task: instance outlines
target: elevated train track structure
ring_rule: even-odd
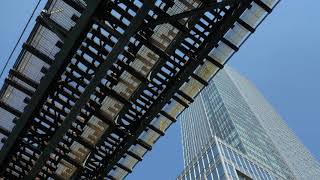
[[[277,4],[276,0],[127,0],[49,0],[36,21],[35,25],[23,47],[0,92],[0,178],[9,179],[122,179],[132,172],[134,167],[152,147],[155,142],[162,136],[179,115],[193,100],[238,49]]]

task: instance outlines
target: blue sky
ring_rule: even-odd
[[[320,111],[320,85],[319,81],[320,73],[319,49],[320,35],[319,10],[320,2],[313,0],[296,1],[292,0],[287,0],[281,2],[275,10],[243,46],[240,50],[228,63],[235,68],[253,82],[275,108],[306,146],[313,153],[317,159],[320,159],[320,133],[319,129],[320,125],[319,115]],[[147,154],[144,158],[143,162],[138,164],[133,174],[129,175],[127,179],[132,180],[151,179],[155,180],[174,179],[182,170],[183,163],[180,130],[178,122],[170,128],[165,136],[158,141],[153,148],[152,152]],[[0,67],[2,68],[7,58],[35,5],[36,0],[8,0],[1,3],[0,10]]]

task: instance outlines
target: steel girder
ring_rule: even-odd
[[[70,110],[70,111],[59,128],[49,142],[47,142],[51,145],[46,147],[43,152],[38,159],[32,170],[28,175],[28,179],[34,179],[39,172],[42,168],[45,163],[50,157],[50,155],[58,145],[59,141],[64,135],[71,127],[74,119],[76,119],[82,108],[88,101],[90,97],[102,80],[105,76],[105,71],[107,70],[116,62],[119,55],[123,50],[127,43],[134,34],[142,22],[149,11],[154,5],[154,1],[146,1],[138,12],[130,24],[118,41],[114,46],[111,52],[107,55],[105,60],[100,64],[98,68],[90,82],[84,90],[80,96],[78,102],[77,100]]]
[[[5,146],[0,150],[0,161],[2,174],[5,169],[3,169],[4,162],[8,162],[4,158],[8,159],[7,153],[13,153],[10,152],[15,144],[17,139],[19,139],[20,133],[25,131],[29,128],[28,124],[30,120],[34,117],[36,111],[40,108],[43,101],[46,95],[48,95],[51,88],[55,83],[57,74],[64,69],[61,67],[65,66],[65,59],[72,57],[74,51],[77,46],[81,43],[79,38],[81,38],[82,34],[88,27],[91,17],[95,12],[100,1],[98,0],[88,1],[87,7],[85,12],[84,12],[74,28],[68,35],[68,41],[65,41],[63,47],[60,52],[55,59],[55,63],[50,67],[50,71],[44,77],[41,81],[36,91],[27,106],[24,110],[24,113],[20,116],[19,121],[12,131],[11,135],[7,138]],[[63,28],[55,22],[48,18],[41,18],[41,15],[38,21],[39,24],[43,23],[45,27],[49,27],[52,31],[64,36],[67,34]],[[47,62],[48,57],[38,57],[43,61]],[[36,48],[27,48],[27,46],[23,46],[27,50]],[[65,2],[70,2],[69,0]]]
[[[17,137],[16,137],[27,122],[28,119],[33,116],[32,112],[36,111],[41,100],[47,93],[50,85],[54,84],[55,76],[64,64],[64,59],[71,56],[70,52],[77,46],[77,39],[82,32],[81,31],[87,28],[87,24],[90,17],[89,14],[94,12],[94,9],[91,9],[91,13],[89,9],[88,13],[84,13],[81,20],[77,24],[77,25],[69,35],[70,37],[67,42],[65,42],[63,48],[59,54],[55,59],[55,64],[49,69],[51,70],[43,79],[41,83],[41,87],[38,88],[38,83],[31,79],[32,78],[27,77],[16,70],[11,70],[9,74],[14,77],[18,78],[20,80],[25,81],[29,85],[37,89],[31,103],[26,107],[24,115],[20,119],[17,127],[16,125],[11,135],[7,141],[8,142],[5,147],[1,149],[1,153],[5,152],[7,148],[11,148],[14,141]],[[50,64],[52,63],[52,60],[47,56],[42,53],[38,50],[25,43],[23,46],[23,50],[29,51],[36,55],[38,58],[47,63]],[[62,28],[56,23],[49,25],[52,20],[44,19],[41,16],[37,19],[43,19],[38,23],[42,23],[47,24],[45,26],[52,28],[52,31],[58,34],[62,31],[66,34],[66,30],[62,30]],[[0,159],[1,164],[5,156],[1,154]],[[90,7],[92,3],[87,5]],[[36,26],[40,26],[37,23]]]
[[[40,82],[24,74],[18,68],[11,71],[4,87],[12,87],[26,95],[24,101],[27,105],[23,112],[0,100],[0,108],[16,116],[16,127],[10,132],[0,126],[0,133],[7,135],[6,146],[0,151],[1,177],[32,179],[36,178],[75,179],[121,179],[131,172],[136,163],[141,161],[146,152],[151,150],[152,146],[171,124],[175,122],[178,115],[193,102],[194,98],[239,47],[248,36],[244,36],[253,32],[258,24],[254,24],[246,15],[245,11],[253,11],[255,16],[268,14],[276,4],[265,4],[264,0],[244,1],[228,0],[210,3],[198,1],[188,2],[184,0],[142,1],[86,1],[86,4],[71,0],[60,0],[66,9],[71,8],[81,13],[80,19],[71,14],[61,22],[49,12],[51,5],[47,5],[49,13],[39,17],[37,25],[54,33],[57,40],[53,41],[61,51],[54,56],[45,52],[31,41],[24,45],[24,53],[29,54],[46,64],[40,69],[45,75]],[[235,28],[237,37],[230,36]],[[33,33],[33,40],[38,38]]]
[[[100,170],[102,177],[107,174],[126,152],[135,142],[138,137],[145,129],[150,122],[160,113],[159,110],[164,108],[165,105],[173,99],[177,100],[180,98],[174,98],[180,87],[188,80],[195,70],[199,65],[205,59],[209,52],[216,43],[222,38],[224,34],[236,20],[240,14],[244,11],[248,4],[248,0],[246,3],[245,1],[238,8],[232,7],[221,22],[218,26],[219,31],[216,31],[208,35],[207,39],[201,44],[200,48],[195,51],[196,54],[190,55],[190,60],[186,62],[185,66],[173,77],[169,79],[168,83],[156,102],[149,108],[148,112],[141,117],[141,122],[136,130],[133,135],[129,136],[127,140],[123,141],[123,146],[119,146],[119,150],[115,152],[111,158],[104,165],[105,169]],[[181,103],[181,98],[179,103],[187,107],[190,102],[186,103]],[[205,46],[206,48],[201,47]]]
[[[208,1],[205,6],[189,10],[178,14],[172,15],[167,15],[167,14],[162,17],[162,15],[160,18],[153,22],[148,25],[149,26],[155,26],[160,24],[169,23],[173,23],[184,18],[191,18],[189,17],[200,15],[208,11],[212,11],[214,9],[219,9],[223,8],[227,6],[231,6],[239,1],[235,0],[225,0],[223,1],[218,2],[216,1]]]

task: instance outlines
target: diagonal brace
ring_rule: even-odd
[[[214,9],[220,9],[227,6],[231,6],[240,1],[238,0],[222,0],[224,1],[216,2],[218,1],[209,2],[207,5],[187,11],[177,14],[169,16],[169,15],[161,17],[155,21],[150,23],[149,26],[150,27],[151,27],[166,23],[172,23],[180,19],[187,18],[201,14]]]

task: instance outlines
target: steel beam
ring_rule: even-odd
[[[232,49],[235,51],[238,51],[240,49],[238,47],[228,40],[224,38],[222,38],[221,41],[227,45]]]
[[[10,135],[10,131],[0,126],[0,133],[6,136],[9,136]]]
[[[79,2],[72,0],[63,0],[63,1],[74,9],[81,13],[85,10],[85,7],[80,4]]]
[[[20,72],[14,69],[11,69],[9,72],[9,74],[15,77],[29,85],[34,88],[37,89],[38,85],[38,83],[32,79],[28,77]]]
[[[127,154],[132,157],[138,160],[138,161],[142,161],[142,157],[141,157],[134,153],[130,151],[127,151]]]
[[[270,7],[260,0],[253,0],[254,2],[262,8],[269,13],[273,12],[272,11],[272,9]]]
[[[118,163],[115,165],[122,169],[130,173],[132,173],[132,169],[130,169],[127,167],[119,163]]]
[[[168,119],[172,122],[175,123],[177,120],[166,112],[162,110],[159,112],[159,113],[164,116],[164,117]]]
[[[153,67],[147,79],[132,67],[128,65],[134,57],[135,50],[140,48],[129,43],[128,54],[129,54],[127,63],[117,62],[121,69],[111,65],[117,61],[117,55],[122,52],[126,44],[129,40],[130,36],[125,32],[115,39],[120,39],[115,46],[109,45],[114,48],[110,53],[107,51],[103,52],[105,58],[92,58],[100,62],[100,67],[92,66],[91,62],[83,62],[85,66],[94,70],[95,74],[88,74],[88,71],[83,71],[75,65],[71,68],[71,71],[67,72],[69,77],[78,85],[75,89],[79,95],[75,96],[66,92],[59,92],[63,89],[58,89],[58,93],[76,103],[74,106],[66,102],[60,113],[64,113],[65,121],[61,121],[61,127],[50,135],[51,139],[47,147],[42,147],[43,153],[39,150],[40,157],[26,179],[31,179],[37,176],[41,170],[43,166],[49,166],[44,171],[45,176],[52,176],[49,171],[55,171],[54,165],[45,165],[51,153],[53,153],[61,140],[68,130],[72,129],[72,122],[77,122],[81,128],[85,123],[76,120],[78,115],[86,118],[92,115],[107,122],[103,114],[99,114],[101,99],[106,95],[114,97],[124,103],[125,105],[120,112],[118,119],[122,119],[131,123],[127,126],[124,124],[119,126],[114,123],[108,123],[112,124],[99,140],[95,147],[90,147],[86,145],[90,149],[94,159],[81,168],[78,167],[75,177],[83,171],[86,176],[99,178],[108,177],[108,173],[117,166],[127,171],[131,170],[119,164],[119,159],[125,155],[131,156],[139,160],[143,159],[128,150],[132,145],[139,144],[151,151],[151,146],[142,141],[139,137],[143,131],[152,130],[162,135],[165,133],[149,123],[156,117],[163,116],[174,122],[177,120],[162,110],[166,104],[174,99],[179,103],[186,107],[194,100],[179,89],[183,83],[188,82],[190,77],[207,86],[208,82],[204,80],[198,75],[194,74],[195,69],[200,65],[204,64],[204,59],[212,63],[221,69],[225,66],[207,55],[213,47],[214,48],[220,40],[228,46],[237,52],[238,47],[234,45],[228,40],[223,38],[224,34],[230,29],[235,22],[237,22],[249,31],[254,32],[255,29],[240,19],[238,18],[245,9],[249,7],[251,2],[253,1],[260,5],[267,13],[272,11],[260,0],[238,0],[236,6],[231,7],[233,12],[229,15],[229,9],[221,7],[222,11],[227,12],[223,17],[222,21],[217,23],[208,23],[215,26],[211,29],[204,26],[206,31],[211,34],[208,37],[198,30],[194,30],[200,37],[205,39],[202,44],[203,39],[196,37],[188,36],[197,43],[200,44],[200,48],[192,47],[192,43],[186,44],[184,38],[190,30],[176,20],[191,17],[195,17],[189,20],[187,27],[193,27],[195,22],[200,26],[205,25],[201,22],[196,21],[201,17],[206,18],[202,16],[204,12],[209,10],[202,10],[210,7],[202,6],[196,9],[171,16],[164,16],[160,13],[154,13],[161,17],[154,21],[150,21],[146,24],[144,24],[146,28],[164,23],[170,23],[180,31],[178,35],[179,40],[174,39],[168,48],[163,52],[157,48],[146,43],[147,36],[142,38],[144,41],[139,40],[140,32],[135,38],[161,57]],[[41,97],[33,97],[29,102],[36,106],[30,109],[29,104],[21,116],[28,112],[23,122],[26,125],[17,133],[22,137],[31,137],[31,135],[24,136],[29,124],[33,118],[38,116],[38,110],[42,106],[48,95],[53,91],[51,87],[57,87],[52,84],[61,74],[65,69],[61,66],[55,68],[61,68],[54,70],[49,69],[47,73],[56,72],[56,75],[44,75],[52,78],[50,83],[46,83],[42,80],[38,88],[48,88],[39,92],[42,92]],[[118,76],[125,70],[141,81],[137,90],[131,95],[129,100],[121,100],[117,93],[111,94],[114,90],[101,88],[101,79],[105,78],[108,80],[114,78],[116,84]],[[71,34],[65,34],[59,28],[59,24],[53,24],[56,22],[51,22],[49,16],[44,17],[40,17],[38,21],[56,33],[60,38],[63,37],[66,43]],[[66,55],[64,60],[69,61],[79,47],[82,40],[87,31],[82,30],[78,37],[83,37],[74,40],[74,44],[70,48],[70,52]],[[184,61],[183,57],[175,57],[179,62],[170,62],[170,58],[175,49],[179,49],[191,59]],[[17,167],[22,168],[23,173],[17,172],[22,176],[28,173],[28,167],[24,166],[20,167],[21,160],[12,160],[13,157],[16,157],[15,151],[12,151],[9,158],[12,162],[17,163]],[[82,141],[79,137],[82,131],[81,129],[73,129],[78,135],[74,135],[66,134],[74,141]],[[236,2],[237,0],[226,0],[221,2],[204,1],[210,5],[226,2]],[[136,29],[132,28],[132,35],[139,31],[145,31],[144,27],[138,25]],[[219,21],[222,17],[218,14],[220,11],[211,11],[215,8],[210,8],[211,12]],[[107,69],[112,70],[117,75],[105,77]],[[101,52],[98,44],[91,44],[92,48],[98,51],[99,56]],[[77,78],[77,76],[72,76],[73,71],[76,73],[81,70],[80,76],[83,76],[84,78]],[[55,160],[53,164],[58,163],[61,159],[68,158],[63,155],[59,156],[59,160]],[[108,136],[111,134],[116,134],[120,136],[119,140]],[[145,110],[142,112],[137,108],[132,108],[131,103]],[[84,93],[80,93],[78,86],[85,87]],[[150,90],[152,95],[143,94],[143,90]],[[39,52],[35,52],[34,49],[29,50],[30,53],[39,55]],[[149,81],[148,79],[157,80],[161,83],[153,84],[153,81]],[[25,153],[22,146],[12,150],[20,149],[21,153]],[[100,102],[89,99],[94,95]],[[160,71],[161,67],[165,68],[171,73],[166,73],[166,71]],[[99,28],[97,32],[93,32],[94,36],[100,38],[98,32]],[[21,171],[14,167],[6,166],[12,170]],[[70,0],[62,0],[69,3],[73,3],[76,1]],[[2,161],[2,149],[0,155],[0,164],[5,161]],[[102,157],[102,160],[95,158],[95,154]],[[166,62],[172,63],[175,67],[168,66]],[[137,23],[131,22],[128,29]],[[36,160],[38,156],[32,155],[30,157]],[[34,103],[34,99],[39,99],[38,104]],[[93,0],[85,0],[89,5]],[[102,145],[99,143],[109,143],[112,145]],[[75,57],[80,63],[84,60]],[[21,90],[21,87],[13,84],[16,88]],[[165,77],[162,80],[158,73]],[[118,132],[119,130],[123,130],[123,135]],[[91,42],[85,42],[89,46],[93,41]],[[95,160],[100,165],[93,164]],[[90,24],[85,29],[91,28]],[[33,86],[38,87],[37,82]],[[72,29],[70,33],[77,30]],[[183,47],[180,43],[185,43]],[[52,65],[56,65],[55,60]],[[147,86],[155,85],[151,88]],[[80,110],[85,108],[85,112]],[[29,109],[33,114],[30,115]],[[69,84],[63,84],[64,87]],[[138,10],[137,16],[140,15]],[[95,92],[98,88],[100,91]],[[107,26],[103,28],[107,28],[111,29]],[[63,44],[62,51],[65,46]],[[104,26],[104,23],[99,24]],[[84,82],[84,79],[89,82]],[[43,87],[43,84],[48,86]],[[126,14],[124,17],[128,17]]]
[[[192,103],[193,101],[194,103],[194,99],[189,96],[182,91],[180,90],[178,90],[177,93],[181,96],[187,100]]]
[[[49,57],[43,53],[41,52],[37,49],[29,44],[25,43],[24,43],[22,47],[24,48],[22,49],[24,49],[32,54],[44,62],[50,65],[53,63],[53,60]]]
[[[220,28],[217,28],[218,31],[212,33],[208,38],[206,45],[203,46],[207,48],[202,48],[197,56],[197,60],[193,59],[190,59],[184,69],[178,73],[175,77],[171,79],[169,84],[160,96],[159,101],[151,106],[149,111],[141,118],[141,122],[139,126],[134,133],[125,140],[125,144],[119,149],[115,151],[115,153],[106,164],[106,167],[99,170],[103,177],[107,174],[125,153],[136,140],[141,133],[146,127],[158,114],[160,109],[162,109],[183,84],[183,83],[187,81],[190,75],[191,75],[201,62],[208,54],[215,45],[220,41],[223,36],[236,20],[249,5],[250,0],[243,0],[240,4],[240,6],[237,6],[236,11],[229,14],[224,17],[223,22],[220,26]]]
[[[176,48],[177,45],[183,40],[187,33],[187,31],[182,31],[176,36],[178,37],[174,39],[174,43],[170,44],[166,51],[167,52],[164,52],[154,45],[147,40],[147,38],[142,36],[143,35],[138,35],[137,38],[138,40],[143,42],[144,44],[145,45],[153,51],[160,56],[160,58],[156,64],[154,66],[151,71],[152,72],[159,72],[159,71],[169,58],[170,58],[168,54],[173,53]],[[146,87],[147,83],[146,84],[144,80],[140,86],[131,99],[137,99]],[[171,120],[172,122],[176,122],[176,119],[172,117],[165,112],[163,112],[164,116]],[[120,113],[120,119],[125,115],[128,110],[129,109],[125,109],[124,111]],[[104,138],[108,136],[108,135],[107,131],[103,136],[100,141],[101,141],[102,144]],[[155,78],[156,77],[156,73],[151,73],[150,78],[151,79]],[[165,134],[163,133],[165,132],[159,131],[157,132],[161,135]]]
[[[186,108],[190,107],[189,106],[188,103],[185,102],[178,97],[177,96],[173,96],[172,99],[174,100],[185,107]]]
[[[161,136],[164,136],[165,134],[163,131],[154,126],[155,125],[150,124],[149,126],[148,124],[148,128],[149,128],[157,133]]]
[[[2,101],[0,101],[0,108],[2,108],[12,114],[16,116],[16,117],[20,117],[22,113],[23,112],[21,112],[8,104]]]
[[[44,101],[47,94],[51,87],[55,84],[55,80],[59,72],[64,65],[65,64],[65,60],[73,56],[74,52],[81,42],[80,43],[79,38],[83,36],[82,32],[89,28],[89,23],[93,14],[98,7],[101,0],[91,0],[87,2],[87,7],[81,16],[78,22],[75,26],[69,33],[68,40],[64,42],[63,47],[56,57],[54,63],[50,67],[49,71],[41,80],[38,88],[32,97],[29,104],[26,107],[18,122],[12,131],[5,144],[2,148],[0,152],[0,164],[3,164],[4,160],[9,157],[7,156],[14,144],[16,140],[26,128],[26,124],[31,121],[35,114],[40,108],[43,101]]]
[[[5,79],[5,83],[9,85],[22,92],[31,97],[33,95],[34,91],[22,85],[17,82],[10,79]]]
[[[219,9],[227,6],[231,6],[236,3],[240,1],[238,0],[224,0],[220,2],[212,2],[208,3],[204,6],[190,10],[191,11],[188,11],[177,14],[174,15],[161,17],[155,21],[148,24],[149,28],[151,26],[155,26],[166,23],[171,23],[171,24],[175,21],[185,18],[189,18],[190,17],[199,15],[211,10],[215,9]]]
[[[153,150],[152,149],[152,146],[148,144],[142,140],[140,139],[136,139],[135,142],[135,144],[138,144],[149,151]]]
[[[195,74],[191,74],[192,79],[193,78],[205,86],[208,86],[208,82],[202,79],[202,78]]]
[[[211,57],[209,56],[207,56],[206,59],[207,60],[216,66],[220,69],[224,68],[224,65],[220,63]]]
[[[37,18],[36,21],[41,24],[41,25],[45,27],[56,34],[60,39],[64,41],[67,36],[68,32],[66,29],[61,26],[56,22],[49,17],[49,15],[42,12]]]
[[[237,21],[237,22],[252,33],[256,32],[254,31],[256,30],[247,23],[241,19],[239,18]]]
[[[154,1],[145,1],[143,5],[134,18],[130,24],[130,25],[109,54],[104,62],[99,66],[97,71],[92,79],[89,84],[81,95],[79,99],[72,108],[70,112],[65,119],[62,124],[51,139],[48,145],[39,158],[31,171],[26,179],[34,179],[42,168],[45,163],[50,156],[50,155],[58,144],[61,139],[72,125],[72,123],[80,112],[83,107],[88,101],[98,85],[99,85],[101,81],[105,76],[106,72],[113,64],[117,59],[118,55],[123,51],[129,40],[135,33],[142,23],[145,17],[148,13],[150,9],[154,7]]]

